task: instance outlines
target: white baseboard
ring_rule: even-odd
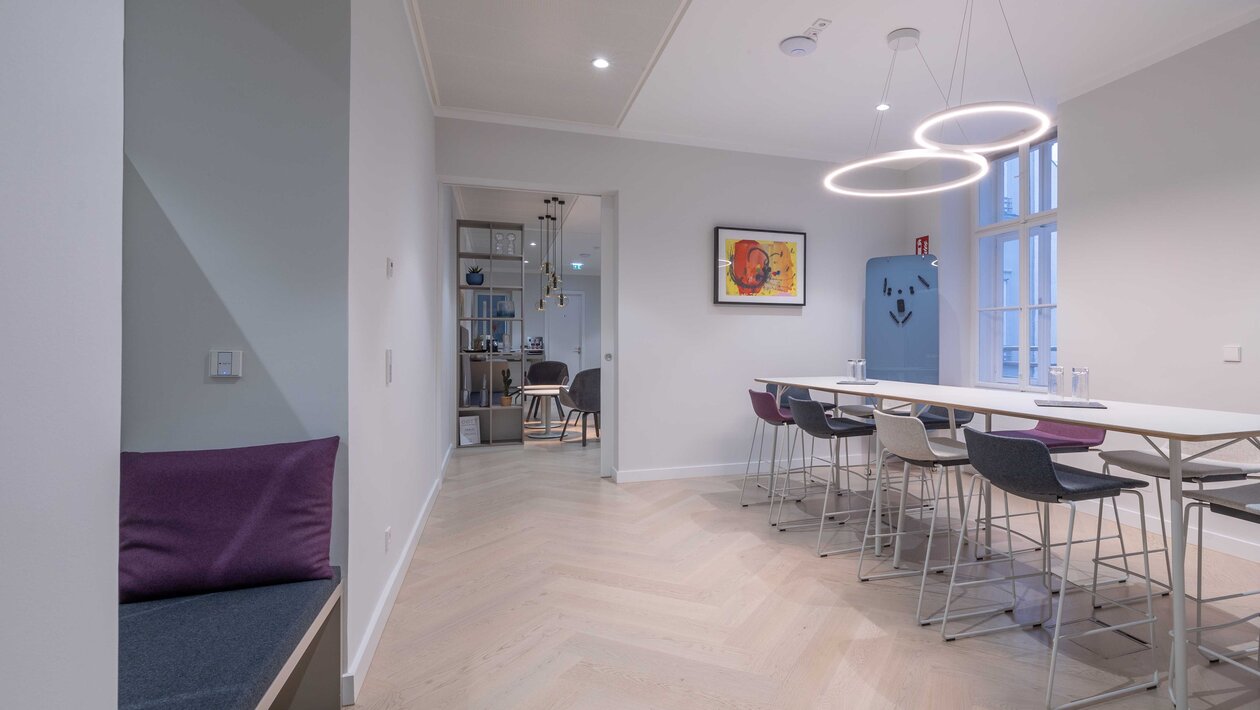
[[[419,513],[406,542],[407,554],[401,555],[390,575],[384,590],[378,600],[370,619],[368,632],[359,646],[341,678],[341,702],[343,706],[353,705],[368,671],[390,613],[393,607],[427,520],[442,486],[454,447],[450,446],[446,451],[439,473]]]

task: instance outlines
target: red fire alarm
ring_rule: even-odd
[[[915,255],[926,255],[930,253],[929,240],[929,235],[925,235],[915,239]]]

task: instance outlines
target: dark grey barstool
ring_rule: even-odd
[[[797,426],[806,434],[828,442],[831,455],[831,468],[824,494],[823,507],[819,519],[819,532],[816,551],[819,556],[858,549],[823,552],[821,546],[824,528],[829,516],[827,508],[833,485],[837,490],[837,495],[854,492],[848,488],[841,490],[839,486],[839,441],[854,437],[871,436],[874,432],[874,426],[866,423],[845,420],[838,417],[828,417],[824,404],[809,398],[791,398],[789,402],[790,410]],[[832,511],[830,517],[864,511],[864,507]],[[778,529],[785,530],[785,526],[781,523]]]
[[[969,512],[978,482],[982,480],[1008,494],[1043,504],[1063,504],[1069,507],[1067,542],[1064,547],[1058,608],[1055,618],[1045,707],[1054,709],[1053,692],[1060,642],[1063,638],[1074,638],[1146,625],[1151,636],[1152,671],[1150,677],[1122,688],[1075,700],[1060,707],[1075,707],[1158,686],[1154,647],[1154,617],[1149,572],[1149,551],[1146,534],[1144,499],[1136,489],[1148,486],[1143,481],[1099,474],[1054,462],[1046,445],[1038,440],[996,436],[966,428],[965,437],[971,464],[979,475],[973,479],[967,502]],[[1096,584],[1089,588],[1069,580],[1072,542],[1078,503],[1117,496],[1122,493],[1132,494],[1138,499],[1146,593],[1144,613],[1124,602],[1110,599],[1098,594]],[[1103,625],[1068,635],[1063,630],[1067,593],[1071,587],[1089,592],[1096,608],[1099,599],[1138,614],[1138,620]],[[966,528],[958,543],[943,620],[942,635],[947,640],[1025,626],[1017,623],[950,636],[947,630],[955,589],[966,585],[1009,581],[1015,597],[1014,579],[1042,576],[1049,592],[1048,557],[1042,557],[1046,569],[1029,574],[1014,575],[1013,555],[1006,555],[1011,571],[1008,577],[957,582],[957,574]],[[1094,559],[1096,581],[1098,562]],[[1049,621],[1049,613],[1040,623]]]
[[[571,416],[580,413],[582,424],[582,446],[587,446],[587,425],[589,416],[594,414],[595,434],[599,437],[600,427],[600,368],[594,368],[579,372],[575,377],[572,386],[560,390],[559,400],[571,409],[565,420],[561,434],[561,440],[563,442]]]

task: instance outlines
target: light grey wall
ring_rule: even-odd
[[[93,3],[7,2],[0,6],[0,188],[0,335],[11,358],[0,371],[0,452],[0,607],[7,612],[0,644],[4,707],[105,709],[115,707],[117,695],[118,442],[119,435],[122,146],[123,134],[123,2],[108,0]]]
[[[618,240],[615,258],[618,319],[618,480],[743,472],[751,414],[747,392],[755,377],[775,373],[818,374],[835,371],[860,348],[865,261],[870,257],[902,252],[906,226],[905,208],[892,201],[845,198],[825,191],[821,180],[831,167],[824,163],[442,118],[438,120],[438,174],[451,182],[618,195]],[[720,225],[804,230],[808,233],[807,307],[713,305],[713,228]],[[703,408],[676,407],[683,393],[703,393]],[[900,173],[885,176],[889,184],[904,184]]]
[[[1256,286],[1256,196],[1260,194],[1260,144],[1254,139],[1260,108],[1260,93],[1254,89],[1260,58],[1260,22],[1254,22],[1061,105],[1060,111],[1061,205],[1059,213],[1060,363],[1091,368],[1091,392],[1098,397],[1205,408],[1256,412],[1260,398],[1260,329],[1256,325],[1260,294]],[[1252,527],[1216,517],[1208,528],[1229,537],[1216,540],[1219,547],[1260,559]],[[1222,345],[1242,344],[1244,362],[1223,363]],[[1108,447],[1143,447],[1142,441],[1109,434]],[[1256,450],[1237,446],[1219,457],[1260,458]]]
[[[347,268],[350,5],[348,0],[240,0],[212,3],[195,0],[130,0],[126,7],[126,165],[124,194],[123,449],[148,450],[232,447],[347,434]],[[345,563],[347,491],[345,441],[337,470],[333,554],[335,563]],[[214,347],[245,350],[242,379],[212,382],[207,375],[208,350]]]
[[[451,354],[436,347],[442,316],[440,295],[449,291],[450,268],[440,259],[439,190],[434,169],[434,119],[404,2],[397,0],[355,0],[352,7],[349,160],[349,396],[350,426],[349,555],[352,565],[347,591],[347,684],[358,689],[367,673],[376,644],[410,560],[423,519],[437,495],[441,464],[450,440],[439,437],[438,401],[452,402],[438,396],[439,371]],[[392,350],[392,382],[385,384],[385,350]],[[385,276],[386,258],[394,260],[393,277]]]
[[[943,194],[912,197],[903,202],[907,213],[907,234],[900,253],[913,254],[916,237],[929,235],[930,249],[939,262],[940,338],[939,382],[946,385],[972,386],[974,378],[970,369],[972,324],[971,273],[972,247],[971,210],[972,190],[952,190]],[[959,170],[928,162],[907,171],[908,183],[914,185],[927,185],[960,177]]]

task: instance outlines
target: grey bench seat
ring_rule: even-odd
[[[338,708],[340,675],[340,569],[334,579],[299,582],[126,604],[119,606],[119,709],[124,710],[186,709],[251,710],[260,706]],[[309,668],[317,676],[289,685],[286,676],[303,674]],[[319,647],[325,660],[312,662],[309,650]],[[292,700],[295,695],[304,699],[296,704]]]

